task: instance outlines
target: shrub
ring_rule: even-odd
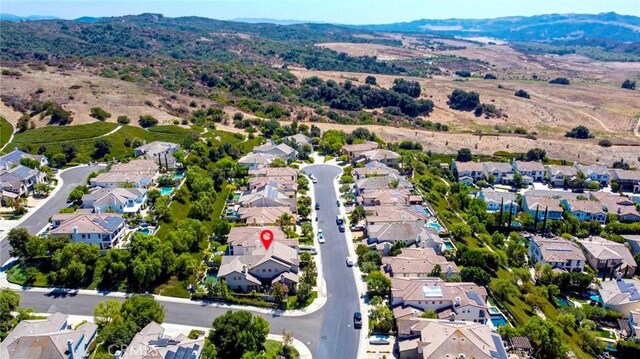
[[[139,118],[139,123],[141,127],[146,128],[153,126],[157,124],[158,124],[158,120],[152,116],[150,115],[141,115]]]
[[[569,85],[570,83],[569,79],[563,77],[559,77],[549,81],[550,84],[556,84],[565,85]]]
[[[587,127],[581,125],[574,128],[570,131],[568,131],[565,135],[565,137],[576,138],[581,139],[585,139],[593,137],[593,135],[592,135]]]
[[[456,71],[455,74],[460,77],[467,78],[468,78],[472,75],[471,74],[469,71],[463,70],[458,70],[460,71]]]
[[[111,113],[110,113],[99,107],[94,107],[90,109],[90,116],[100,121],[104,121],[109,118],[111,117]]]
[[[449,107],[456,110],[465,111],[469,111],[473,110],[480,105],[480,101],[479,94],[473,91],[469,92],[459,89],[455,89],[449,96],[449,102],[448,100]]]
[[[636,81],[634,80],[627,79],[622,83],[621,88],[631,90],[635,90],[636,88]]]
[[[523,98],[530,99],[530,95],[524,90],[520,89],[515,94],[515,96]]]
[[[612,146],[612,142],[611,141],[607,139],[604,139],[599,141],[599,145],[603,147],[610,147]]]
[[[490,73],[489,73],[484,76],[485,81],[486,80],[493,80],[498,78],[494,75]]]
[[[120,124],[125,125],[130,123],[131,121],[129,117],[124,115],[122,115],[117,117],[117,122]]]

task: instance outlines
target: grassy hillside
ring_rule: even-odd
[[[11,135],[13,132],[13,128],[12,126],[4,117],[0,116],[0,148],[1,148],[8,142],[9,142]]]

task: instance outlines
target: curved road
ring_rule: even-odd
[[[62,181],[61,188],[56,192],[39,208],[34,212],[26,215],[24,219],[18,224],[18,227],[24,227],[28,229],[29,233],[36,234],[48,224],[50,217],[59,212],[61,208],[66,207],[66,202],[70,193],[76,186],[85,184],[90,173],[104,168],[104,165],[96,166],[80,166],[68,169],[60,172],[59,176]],[[9,254],[11,247],[6,239],[2,238],[0,241],[0,266],[7,262],[10,258]]]
[[[326,304],[319,310],[309,315],[296,317],[285,317],[256,313],[269,321],[271,334],[281,334],[285,329],[293,332],[294,337],[306,344],[317,359],[356,358],[358,354],[359,330],[354,330],[352,319],[354,312],[359,310],[359,301],[355,280],[352,269],[346,266],[345,262],[348,252],[345,235],[339,232],[335,223],[335,217],[339,212],[336,203],[337,199],[333,182],[334,178],[340,174],[341,170],[335,166],[325,165],[313,165],[305,168],[305,172],[313,174],[319,179],[315,187],[315,196],[321,203],[321,208],[318,212],[319,226],[325,233],[326,243],[321,245],[323,270],[328,296]],[[88,295],[84,294],[70,295],[62,293],[39,293],[26,290],[21,292],[22,306],[31,307],[37,312],[50,312],[60,311],[68,314],[83,315],[93,315],[93,308],[103,297],[99,295]],[[211,326],[212,320],[228,311],[224,308],[214,308],[201,305],[162,301],[167,310],[165,321],[169,323],[207,327]],[[45,226],[49,215],[33,215],[33,223],[26,224],[34,228],[38,227],[37,221],[43,224],[36,231]],[[58,202],[57,208],[64,206],[64,201],[74,185],[68,185],[65,178],[66,194],[59,192],[62,202]],[[84,173],[85,179],[90,171]],[[30,218],[24,222],[32,222]]]

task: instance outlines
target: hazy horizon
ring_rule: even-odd
[[[73,19],[85,16],[92,17],[103,17],[129,15],[145,13],[160,13],[168,17],[199,16],[222,20],[253,19],[264,19],[353,24],[379,24],[410,21],[421,19],[478,19],[511,16],[530,16],[555,13],[567,13],[596,14],[606,12],[615,12],[622,15],[640,16],[640,2],[636,0],[616,0],[612,1],[590,0],[569,0],[565,1],[535,0],[506,1],[502,0],[450,0],[446,2],[436,2],[424,0],[396,0],[392,1],[372,0],[321,0],[251,0],[247,1],[213,0],[160,1],[154,0],[142,0],[134,2],[119,0],[87,0],[83,1],[71,0],[46,1],[38,0],[1,0],[0,5],[0,12],[20,16],[38,15],[43,16],[54,16],[64,19]]]

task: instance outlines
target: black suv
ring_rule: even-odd
[[[316,202],[315,206],[315,210],[319,210],[320,209],[320,205],[319,202]]]
[[[362,327],[362,316],[360,312],[355,312],[353,316],[354,326],[355,329],[361,329]]]

